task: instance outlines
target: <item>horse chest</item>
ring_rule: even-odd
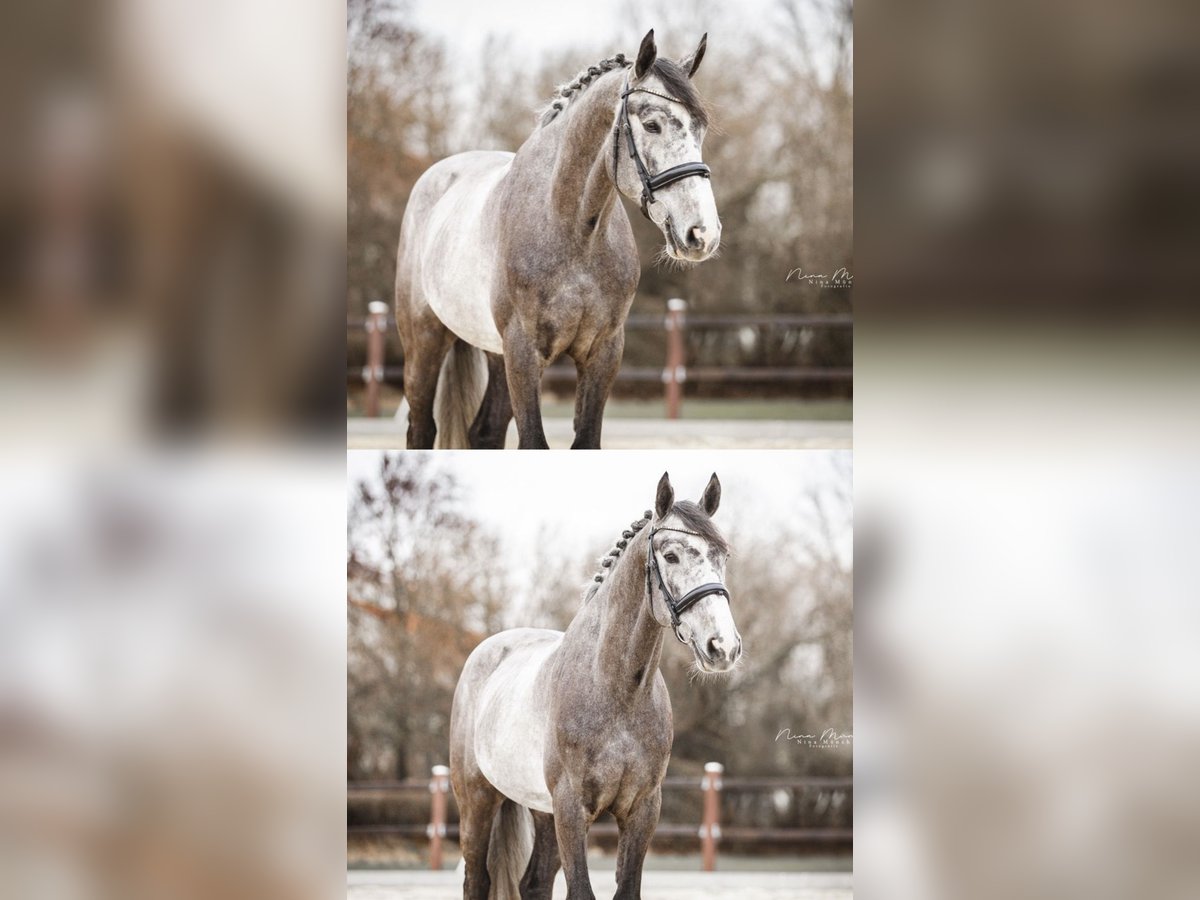
[[[616,705],[573,706],[561,711],[556,727],[556,749],[562,766],[582,788],[585,803],[598,810],[625,808],[660,782],[669,758],[672,740],[672,728],[669,704],[664,696],[655,696],[633,708]]]
[[[533,337],[539,354],[548,361],[567,351],[573,355],[586,354],[594,342],[611,335],[623,327],[637,282],[636,259],[626,260],[607,247],[601,251],[580,251],[576,244],[532,243],[527,240],[515,240],[506,253],[509,264],[494,298],[496,315],[502,330],[513,315],[519,318],[526,333]]]

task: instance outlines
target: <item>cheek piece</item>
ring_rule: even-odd
[[[729,600],[731,596],[724,584],[717,582],[703,584],[689,591],[677,600],[669,590],[658,564],[654,543],[655,536],[660,532],[666,531],[682,533],[702,537],[696,533],[682,529],[666,528],[655,528],[650,531],[648,557],[646,573],[647,585],[647,597],[652,599],[652,585],[651,574],[653,573],[671,616],[672,627],[678,640],[682,643],[688,643],[679,633],[680,615],[704,597],[713,594],[722,594]]]
[[[613,134],[613,171],[614,185],[617,181],[619,155],[620,133],[624,130],[629,155],[633,161],[643,189],[641,199],[641,212],[649,220],[648,205],[655,202],[654,192],[682,179],[695,176],[709,178],[712,170],[701,161],[680,164],[653,175],[649,173],[638,151],[630,125],[628,109],[628,96],[633,93],[647,93],[675,103],[683,103],[678,99],[649,89],[629,87],[628,80],[621,96],[621,110]]]

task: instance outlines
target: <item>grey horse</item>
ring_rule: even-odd
[[[622,360],[625,322],[640,276],[639,254],[619,192],[636,201],[665,237],[664,255],[683,264],[702,261],[717,251],[721,229],[707,168],[699,157],[709,118],[691,82],[705,53],[706,35],[693,54],[678,62],[659,57],[652,29],[645,37],[632,66],[621,54],[590,67],[560,89],[518,152],[478,151],[457,154],[431,166],[414,185],[403,219],[397,258],[395,313],[404,353],[404,385],[408,411],[407,446],[411,449],[442,447],[500,448],[515,414],[520,448],[547,448],[540,408],[541,377],[547,365],[564,354],[573,358],[578,374],[573,448],[599,448],[604,407]]]
[[[668,630],[691,648],[696,668],[707,673],[729,672],[743,650],[723,582],[729,547],[711,519],[720,501],[720,483],[714,473],[699,502],[677,501],[666,473],[657,487],[655,507],[620,535],[566,632],[529,628],[506,630],[483,641],[467,659],[453,698],[450,740],[451,780],[460,811],[460,836],[465,870],[464,899],[549,898],[558,868],[565,869],[570,898],[593,898],[585,857],[588,827],[603,811],[612,811],[618,826],[617,898],[639,898],[643,860],[659,816],[661,789],[673,742],[671,702],[658,664]]]

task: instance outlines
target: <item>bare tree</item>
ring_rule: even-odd
[[[400,222],[411,186],[426,167],[448,153],[481,148],[516,150],[534,129],[533,111],[549,98],[554,87],[588,63],[622,50],[630,55],[648,24],[655,24],[666,51],[678,56],[690,50],[703,31],[710,31],[709,51],[696,81],[713,111],[714,126],[705,147],[724,227],[722,256],[699,267],[680,269],[653,265],[661,235],[636,213],[630,216],[643,254],[643,275],[635,302],[636,311],[658,313],[669,296],[687,297],[694,310],[710,312],[848,312],[851,292],[844,288],[813,289],[787,277],[794,270],[831,273],[841,267],[852,270],[853,157],[852,0],[781,0],[760,20],[746,21],[727,5],[710,0],[632,4],[615,34],[594,36],[534,57],[516,55],[502,39],[489,40],[469,73],[453,72],[444,46],[414,28],[406,5],[390,0],[353,0],[350,4],[349,193],[349,303],[360,313],[366,300],[390,298]],[[852,351],[849,333],[842,329],[778,329],[690,332],[689,358],[711,365],[784,365],[849,366]],[[627,365],[661,365],[661,336],[631,330],[626,343]],[[476,86],[455,91],[455,80]]]

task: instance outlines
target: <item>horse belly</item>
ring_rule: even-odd
[[[485,227],[484,210],[489,196],[508,171],[509,165],[477,174],[464,175],[450,187],[432,209],[423,249],[423,270],[422,287],[426,300],[442,322],[460,338],[477,347],[493,353],[503,353],[503,343],[493,317],[492,304],[495,232]]]
[[[549,721],[548,704],[536,689],[536,679],[543,666],[560,644],[560,640],[546,641],[511,652],[489,678],[481,696],[474,727],[475,751],[480,769],[492,785],[507,797],[528,808],[549,813],[553,812],[552,800],[544,775],[544,757]]]

